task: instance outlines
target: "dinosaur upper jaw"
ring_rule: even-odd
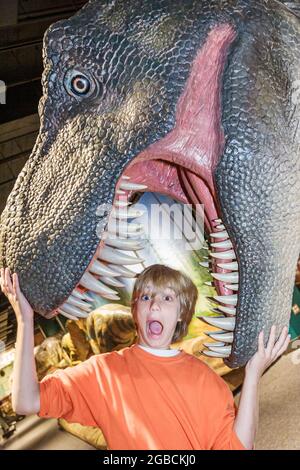
[[[116,280],[117,275],[134,276],[124,265],[136,264],[139,260],[129,258],[121,250],[138,249],[140,245],[138,240],[139,230],[123,240],[119,236],[135,229],[132,224],[128,225],[123,207],[124,199],[131,201],[136,192],[149,191],[165,194],[183,203],[204,204],[204,209],[197,207],[202,212],[206,233],[218,232],[217,239],[212,238],[212,260],[210,264],[215,276],[226,275],[214,281],[220,295],[220,304],[219,313],[227,315],[222,321],[231,331],[233,319],[228,317],[233,316],[235,312],[231,304],[237,300],[231,296],[238,287],[236,270],[232,275],[232,269],[226,269],[217,265],[221,262],[233,261],[235,257],[231,242],[223,231],[218,209],[213,177],[213,172],[222,154],[225,141],[221,124],[221,86],[222,76],[229,48],[235,36],[234,28],[228,24],[223,24],[212,29],[209,33],[206,40],[194,60],[188,80],[177,104],[175,126],[166,136],[147,147],[124,168],[115,188],[112,215],[112,219],[121,220],[121,230],[113,234],[108,225],[90,262],[81,278],[69,296],[58,309],[45,316],[50,316],[58,311],[67,316],[85,316],[90,311],[88,290],[90,290],[110,300],[119,299],[113,286],[120,287],[120,282]],[[230,351],[219,351],[219,356],[228,357]],[[227,305],[224,298],[226,295],[231,303]],[[215,256],[218,251],[222,251],[222,255]]]

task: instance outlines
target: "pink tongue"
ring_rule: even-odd
[[[163,328],[161,323],[157,321],[153,321],[149,324],[149,328],[151,332],[151,333],[155,334],[159,334],[161,333]]]

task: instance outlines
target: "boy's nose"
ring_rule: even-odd
[[[151,301],[150,305],[150,309],[152,310],[156,310],[160,308],[160,303],[158,299],[154,298]]]

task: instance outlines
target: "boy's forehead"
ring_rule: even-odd
[[[171,292],[175,293],[175,290],[169,285],[164,286],[160,287],[157,287],[155,286],[151,283],[147,283],[144,287],[145,290],[150,291],[157,291],[155,292],[164,291],[173,291]]]

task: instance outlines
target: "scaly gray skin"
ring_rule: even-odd
[[[296,264],[300,249],[300,170],[299,147],[300,87],[300,20],[280,3],[272,0],[216,1],[149,0],[99,1],[92,0],[72,18],[55,23],[46,31],[44,43],[43,97],[38,108],[41,120],[40,132],[30,158],[20,174],[1,217],[1,264],[19,273],[21,287],[35,310],[44,315],[61,305],[81,278],[93,256],[99,242],[96,227],[104,229],[108,216],[97,216],[96,209],[101,203],[112,203],[116,183],[128,162],[151,144],[161,139],[174,128],[176,106],[185,86],[194,58],[204,43],[210,28],[225,22],[231,24],[237,36],[231,47],[222,81],[222,123],[226,139],[225,149],[214,173],[220,215],[227,229],[236,252],[240,270],[240,284],[236,316],[237,320],[232,353],[226,363],[232,367],[243,365],[255,351],[258,332],[264,327],[267,334],[273,322],[280,326],[288,323]],[[90,92],[80,97],[70,89],[74,70],[81,72],[90,81]]]
[[[282,326],[288,324],[298,255],[300,250],[300,125],[300,18],[269,13],[264,19],[263,29],[256,20],[246,24],[224,77],[223,88],[223,124],[228,137],[225,151],[215,173],[215,180],[223,218],[239,262],[239,286],[238,319],[230,363],[230,367],[240,365],[242,357],[254,353],[257,343],[257,333],[267,324],[270,330],[272,323]],[[271,7],[278,8],[273,2],[263,2]]]

